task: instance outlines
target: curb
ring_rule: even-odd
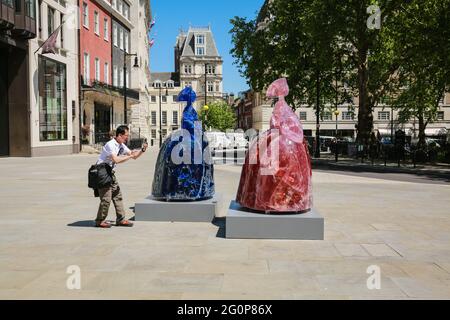
[[[450,171],[443,170],[411,168],[386,167],[378,165],[369,165],[359,164],[337,163],[329,161],[317,159],[312,159],[312,169],[324,169],[336,171],[344,171],[363,172],[386,173],[400,173],[404,174],[427,175],[438,176],[438,177],[450,179]]]

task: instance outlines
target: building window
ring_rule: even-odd
[[[124,3],[123,6],[123,13],[124,17],[128,19],[128,20],[130,19],[129,14],[130,8],[128,4]]]
[[[162,111],[162,125],[167,125],[167,111]]]
[[[66,69],[65,65],[39,55],[39,125],[40,141],[50,141],[67,140],[67,115],[66,92]]]
[[[215,74],[216,72],[216,67],[213,65],[209,65],[209,63],[206,67],[206,70],[207,74]]]
[[[209,92],[213,92],[214,90],[214,83],[212,81],[208,81],[207,91]]]
[[[123,80],[124,80],[123,78],[124,76],[122,67],[119,71],[119,86],[122,87],[124,86]]]
[[[156,96],[151,96],[150,99],[151,99],[151,103],[156,103]]]
[[[97,11],[94,11],[94,30],[95,34],[99,35],[99,15]]]
[[[178,125],[178,111],[173,111],[172,124],[174,125]]]
[[[95,58],[95,79],[96,81],[100,81],[100,60],[97,58]]]
[[[333,120],[331,112],[324,112],[323,115],[322,120],[325,121],[331,121]]]
[[[48,36],[49,36],[53,33],[55,29],[54,20],[55,11],[53,8],[49,7],[48,8],[47,14],[48,22],[48,28],[47,33],[48,31]]]
[[[119,31],[119,45],[120,49],[124,50],[122,49],[124,49],[124,44],[123,33],[124,33],[123,29],[120,28]]]
[[[166,138],[167,134],[167,129],[162,129],[162,137],[165,138]]]
[[[216,83],[216,92],[220,92],[220,84],[218,83]]]
[[[118,86],[119,82],[118,84],[118,68],[119,67],[115,66],[113,68],[113,86]]]
[[[352,112],[347,112],[349,111],[345,112],[346,111],[342,112],[342,120],[354,120],[354,113]]]
[[[108,41],[109,39],[109,27],[108,20],[106,17],[104,20],[104,39]]]
[[[125,40],[125,50],[128,54],[129,50],[129,34],[127,32],[123,32],[126,34],[124,34]]]
[[[161,97],[162,99],[162,103],[167,103],[167,96],[163,96]]]
[[[88,7],[87,3],[83,2],[83,27],[84,25],[87,29],[89,26],[89,18]]]
[[[88,53],[84,53],[84,60],[83,77],[84,77],[83,81],[85,85],[89,85],[90,71],[90,60],[89,55]]]
[[[178,95],[173,95],[173,102],[178,102]]]
[[[389,121],[390,119],[390,113],[385,111],[381,111],[383,112],[378,112],[378,120],[383,121]]]
[[[203,47],[197,47],[196,50],[196,55],[201,56],[205,55],[205,48]]]
[[[118,34],[117,25],[113,25],[113,40],[114,46],[118,47],[116,46],[118,46]]]
[[[196,44],[199,45],[204,45],[205,43],[205,35],[197,35],[196,38]]]
[[[437,120],[439,121],[443,121],[444,119],[444,111],[438,111],[437,114]]]
[[[156,129],[152,129],[151,132],[151,137],[152,139],[156,139],[157,138],[157,134]]]
[[[25,0],[25,15],[34,19],[36,19],[35,4],[35,0]],[[1,1],[4,3],[9,3],[9,1]],[[11,6],[12,8],[12,5]]]
[[[118,5],[117,10],[121,13],[122,13],[123,5],[123,1],[121,0],[119,0],[117,1]]]
[[[112,0],[112,7],[115,8],[116,8],[117,4],[117,1],[116,0]]]
[[[157,125],[156,112],[157,111],[151,111],[151,123],[154,127],[155,126]]]
[[[104,68],[104,82],[107,84],[109,84],[109,64],[106,62],[105,61]]]
[[[184,65],[184,70],[185,74],[192,74],[192,65]]]
[[[299,113],[299,119],[302,121],[307,121],[307,112],[302,112],[304,111],[300,112]]]

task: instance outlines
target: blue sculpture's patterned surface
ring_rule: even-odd
[[[166,139],[162,146],[157,160],[152,190],[152,195],[155,199],[167,201],[196,201],[209,199],[213,197],[215,193],[214,182],[214,169],[211,160],[211,155],[207,139],[203,139],[203,134],[200,121],[198,123],[198,115],[192,104],[196,99],[196,95],[191,87],[187,87],[178,95],[178,101],[183,101],[188,103],[183,112],[182,125],[182,129],[174,132]]]

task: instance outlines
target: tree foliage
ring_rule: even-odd
[[[217,101],[208,105],[208,110],[202,110],[200,113],[200,119],[204,122],[205,128],[209,128],[216,129],[221,131],[225,131],[228,129],[234,129],[236,124],[236,117],[234,112],[229,105],[222,101]]]
[[[289,103],[295,106],[300,101],[324,111],[324,102],[334,101],[339,104],[347,100],[349,95],[358,96],[358,116],[357,133],[359,142],[368,145],[373,127],[373,111],[383,98],[390,95],[404,101],[419,103],[415,96],[406,93],[418,93],[418,86],[423,89],[422,102],[435,97],[448,83],[448,61],[450,56],[449,41],[449,0],[346,0],[275,0],[267,2],[257,19],[248,21],[238,16],[231,20],[233,27],[231,31],[234,47],[231,52],[243,76],[247,78],[251,87],[256,90],[262,90],[278,77],[286,76],[290,87]],[[380,28],[368,28],[368,21],[373,13],[367,10],[372,4],[380,7]],[[407,78],[411,85],[410,90],[399,93]],[[413,82],[420,79],[428,79],[420,84]],[[405,107],[402,115],[409,114]]]
[[[414,0],[399,14],[398,19],[403,22],[408,32],[403,33],[404,41],[395,43],[393,46],[396,56],[404,57],[398,75],[399,87],[394,104],[399,111],[400,121],[404,123],[417,119],[419,126],[419,147],[424,148],[426,144],[425,139],[425,130],[428,124],[436,120],[439,109],[439,102],[449,88],[450,80],[450,1],[434,0],[422,1]]]

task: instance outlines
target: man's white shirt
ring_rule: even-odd
[[[131,152],[129,148],[124,144],[120,144],[115,140],[117,139],[111,139],[103,148],[102,152],[97,162],[97,164],[107,163],[114,169],[116,166],[112,159],[112,155],[119,156],[126,155],[130,153]]]

